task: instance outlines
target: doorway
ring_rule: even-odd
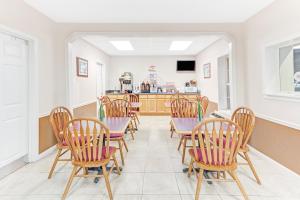
[[[231,91],[230,72],[229,55],[225,55],[218,58],[218,98],[219,108],[220,110],[224,110],[226,111],[231,109]]]
[[[0,33],[0,83],[0,132],[2,140],[2,144],[0,146],[0,168],[20,159],[24,160],[25,156],[27,157],[29,150],[29,133],[29,111],[28,106],[29,90],[28,88],[29,84],[28,80],[29,72],[29,46],[27,41],[6,33]]]

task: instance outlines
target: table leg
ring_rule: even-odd
[[[100,175],[102,174],[102,167],[97,167],[99,168],[93,167],[95,168],[88,168],[89,171],[97,171],[99,176]],[[99,182],[99,178],[97,176],[94,180],[94,183],[98,183]],[[113,167],[112,171],[115,173],[117,173],[117,168],[115,167]],[[109,171],[111,170],[111,166],[106,166],[106,170]],[[122,167],[119,167],[120,171],[122,171]]]
[[[204,170],[204,174],[203,174],[205,178],[206,179],[210,179],[209,175],[207,174],[211,172],[208,172],[210,171]],[[188,173],[189,168],[183,168],[183,173]],[[198,168],[194,169],[192,169],[192,171],[195,170],[198,174],[200,170],[199,168]],[[212,181],[207,181],[208,184],[212,184]]]

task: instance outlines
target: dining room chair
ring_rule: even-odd
[[[109,179],[109,175],[113,168],[115,167],[120,176],[120,170],[115,156],[116,148],[110,146],[110,132],[108,128],[102,123],[98,120],[85,118],[81,118],[79,119],[75,119],[69,122],[64,130],[64,137],[67,144],[71,151],[73,158],[72,163],[73,169],[69,178],[62,197],[63,200],[66,199],[69,190],[74,178],[77,177],[92,177],[99,178],[104,176],[107,191],[109,195],[109,199],[112,200],[113,198]],[[100,166],[102,170],[102,174],[89,174],[87,168],[100,168]],[[110,170],[107,170],[107,166],[111,160],[112,162]],[[108,139],[104,140],[106,136]],[[82,173],[79,172],[82,170]]]
[[[137,107],[133,107],[131,104],[131,110],[129,110],[129,114],[133,119],[134,124],[136,129],[137,129],[137,124],[140,124],[139,117],[138,118],[139,108]],[[130,101],[129,102],[130,104],[139,103],[139,98],[136,94],[128,93],[130,94],[125,94],[124,96],[124,100]]]
[[[204,117],[206,115],[208,106],[209,104],[209,100],[207,96],[202,96],[201,98],[201,102],[203,114]]]
[[[130,103],[127,101],[122,99],[112,100],[107,110],[108,112],[107,118],[108,117],[129,117]],[[123,166],[125,163],[123,151],[123,145],[128,153],[128,146],[127,146],[124,133],[114,133],[110,135],[110,140],[118,143],[118,149],[120,152],[121,159]],[[128,129],[129,131],[133,140],[134,140],[134,128],[131,119]]]
[[[53,173],[58,162],[63,161],[63,162],[67,161],[71,161],[71,158],[68,159],[64,158],[60,158],[69,151],[69,148],[66,143],[63,136],[63,130],[66,125],[69,121],[73,119],[73,117],[70,111],[65,107],[60,106],[55,108],[51,111],[49,119],[51,127],[52,127],[52,131],[55,137],[57,142],[56,146],[57,148],[57,152],[48,176],[48,180],[52,177]]]
[[[198,104],[195,102],[190,102],[189,100],[181,98],[182,99],[177,99],[172,101],[171,104],[171,116],[175,118],[195,118],[197,117],[198,109]],[[182,162],[183,164],[185,160],[186,150],[188,146],[187,144],[190,140],[191,142],[191,134],[181,134],[180,141],[178,146],[178,150],[180,150],[181,145],[183,148],[182,158]]]
[[[170,105],[171,107],[171,103],[175,100],[179,99],[183,99],[188,100],[187,98],[182,95],[178,94],[180,93],[178,92],[176,93],[172,95],[171,94],[170,101]],[[170,132],[171,132],[170,136],[172,139],[175,131],[175,130],[173,125],[171,121],[170,122]],[[171,117],[173,117],[172,108],[171,110]]]
[[[249,150],[248,144],[254,129],[255,123],[255,116],[252,110],[246,107],[240,107],[236,109],[232,115],[231,120],[238,124],[241,128],[244,133],[244,137],[242,143],[242,145],[239,151],[239,156],[244,159],[247,163],[246,163],[250,168],[256,180],[260,186],[261,182],[256,171],[254,166],[248,154]],[[243,164],[245,163],[241,163],[239,164]]]
[[[191,161],[189,166],[188,177],[192,176],[191,175],[192,171],[195,171],[197,176],[197,183],[195,196],[195,200],[199,199],[200,192],[204,174],[210,171],[217,172],[227,173],[231,176],[233,180],[225,179],[221,179],[223,180],[213,178],[211,179],[203,179],[209,181],[235,181],[245,200],[249,199],[240,181],[237,176],[236,172],[237,166],[237,160],[236,158],[243,140],[243,136],[244,134],[239,125],[232,121],[228,119],[220,119],[214,118],[205,120],[200,123],[193,129],[192,134],[192,145],[193,147],[189,149],[189,153],[191,157]],[[197,174],[197,169],[199,171]],[[218,142],[223,141],[225,142]]]

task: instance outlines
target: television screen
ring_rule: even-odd
[[[188,61],[177,61],[177,71],[195,71],[195,60],[190,60]]]

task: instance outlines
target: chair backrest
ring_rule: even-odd
[[[139,97],[135,94],[129,93],[131,94],[125,94],[123,99],[129,102],[130,103],[140,102],[139,101]],[[135,108],[131,107],[131,109],[137,111],[138,109],[139,108]]]
[[[240,107],[236,109],[232,115],[232,116],[231,120],[238,124],[241,128],[241,129],[244,133],[244,138],[242,144],[242,148],[245,148],[247,145],[250,139],[253,132],[254,127],[255,123],[255,116],[252,110],[246,107]]]
[[[203,111],[203,115],[205,115],[206,114],[209,103],[209,101],[208,97],[204,96],[202,97],[201,98],[201,103]]]
[[[171,102],[171,117],[186,118],[193,118],[197,117],[198,110],[197,103],[195,102],[191,102],[188,100],[184,98],[178,98],[180,99],[176,99]]]
[[[63,140],[64,142],[63,135],[63,131],[68,122],[72,120],[73,118],[71,112],[65,107],[57,107],[53,109],[50,114],[50,118],[49,120],[52,127],[53,132],[57,140],[58,144],[59,145],[63,145]]]
[[[192,132],[192,143],[196,161],[202,161],[207,165],[220,166],[224,166],[231,165],[236,163],[236,158],[237,154],[242,142],[243,137],[243,133],[241,129],[237,124],[232,121],[227,119],[223,119],[211,118],[202,122],[195,127]]]
[[[104,96],[100,98],[98,98],[102,103],[103,105],[111,103],[111,101],[109,97],[108,96]]]
[[[75,119],[69,122],[64,130],[64,138],[71,151],[73,158],[74,156],[74,161],[83,163],[87,162],[91,162],[100,161],[104,159],[110,159],[109,151],[110,133],[108,128],[98,120],[85,118],[80,119]],[[105,146],[104,143],[104,138],[105,140]]]
[[[180,93],[178,91],[177,93],[171,96],[170,98],[170,102],[171,102],[177,99],[186,99],[187,101],[187,98],[182,95],[178,94]]]
[[[109,106],[106,111],[107,111],[107,117],[127,117],[129,116],[129,112],[131,109],[130,103],[127,101],[122,99],[112,100]]]

